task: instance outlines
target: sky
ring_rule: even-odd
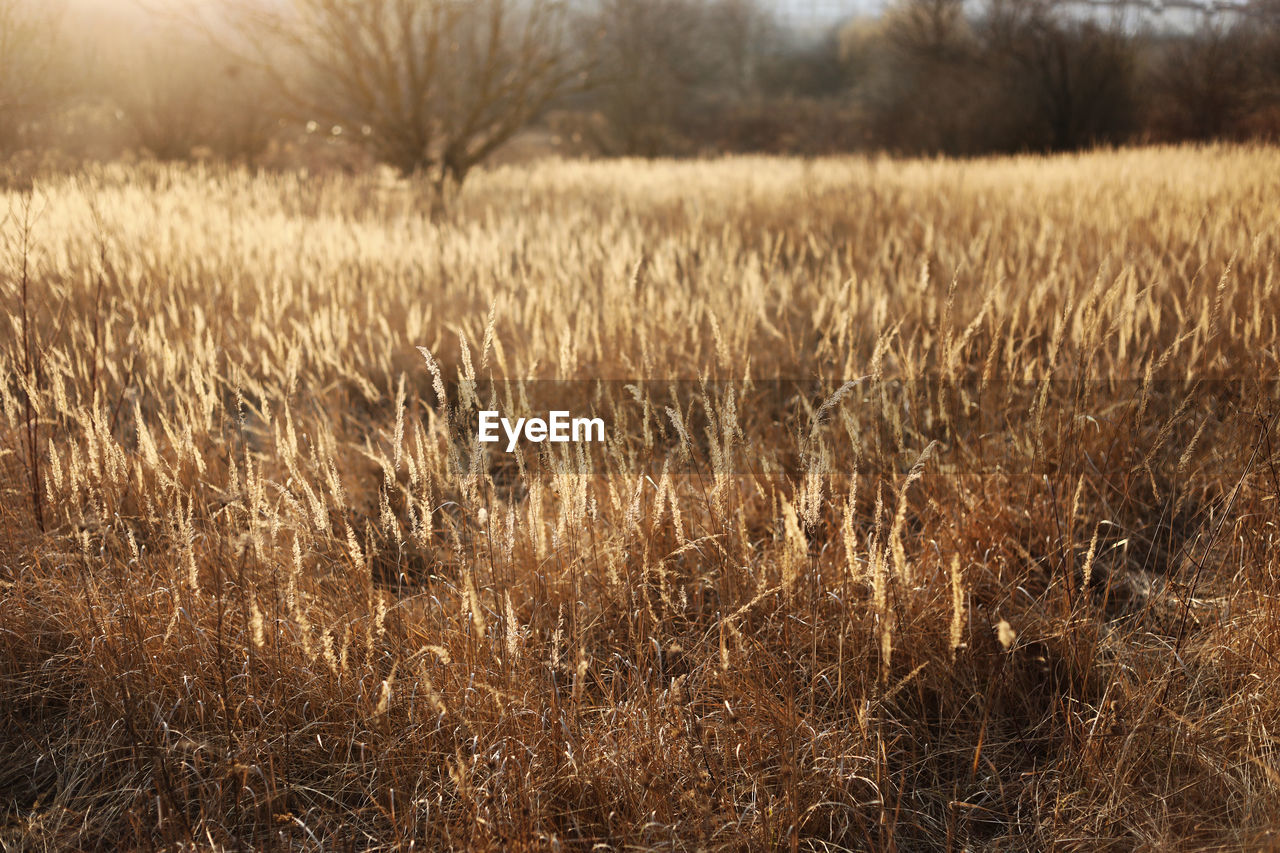
[[[877,0],[778,0],[774,5],[778,16],[789,23],[793,22],[799,25],[809,24],[819,26],[832,23],[856,15],[878,10],[883,4]]]
[[[780,19],[798,26],[820,26],[836,22],[855,15],[877,10],[884,5],[884,0],[771,0],[761,0],[761,6],[773,9]],[[69,7],[79,10],[114,8],[121,11],[150,8],[159,9],[172,8],[190,4],[193,0],[70,0]]]

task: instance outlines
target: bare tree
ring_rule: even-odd
[[[269,146],[280,112],[273,91],[256,68],[247,68],[217,47],[189,33],[174,32],[166,29],[151,37],[143,46],[132,45],[126,54],[106,66],[116,73],[108,85],[108,98],[118,106],[133,142],[160,160],[186,160],[202,149],[225,160],[251,162]]]
[[[600,0],[594,16],[587,19],[587,26],[594,31],[599,58],[593,67],[596,86],[596,100],[612,132],[612,139],[597,139],[601,148],[611,154],[654,156],[667,151],[678,112],[692,102],[694,85],[703,72],[699,48],[702,20],[699,7],[689,0]]]
[[[233,22],[240,35],[252,43],[298,115],[343,128],[381,160],[405,173],[427,175],[440,198],[448,188],[460,186],[472,168],[532,121],[580,76],[580,68],[571,60],[565,36],[565,11],[560,0],[293,0],[284,10],[248,2],[234,4]]]
[[[994,120],[993,100],[999,95],[982,62],[983,47],[966,16],[962,0],[904,0],[891,7],[878,21],[857,20],[845,27],[841,41],[842,56],[854,84],[855,95],[873,138],[878,144],[900,152],[968,154],[999,146],[999,122]]]
[[[1106,26],[1094,20],[1071,18],[1062,0],[990,0],[981,23],[988,62],[1010,92],[1024,91],[1029,101],[1028,116],[1038,124],[1042,142],[1029,146],[1051,150],[1070,150],[1101,141],[1116,141],[1124,137],[1133,109],[1132,98],[1135,73],[1135,45],[1124,33],[1119,17]],[[1035,136],[1034,132],[1026,139],[1030,143]]]
[[[765,18],[753,0],[594,0],[580,20],[584,42],[597,52],[593,62],[594,104],[606,121],[610,134],[597,136],[595,143],[605,153],[652,157],[677,152],[690,143],[685,134],[700,118],[715,117],[715,106],[748,97],[757,83],[757,65],[766,33]]]
[[[1280,111],[1280,0],[1254,0],[1250,5],[1251,19],[1258,28],[1259,90],[1259,102],[1265,108]]]
[[[1254,27],[1241,24],[1228,25],[1218,20],[1207,20],[1197,31],[1168,41],[1154,64],[1152,86],[1162,130],[1175,138],[1214,139],[1239,135],[1247,119],[1259,105],[1264,78],[1263,42]]]
[[[759,85],[759,67],[761,58],[774,38],[773,23],[755,0],[719,0],[713,7],[713,27],[719,43],[723,45],[723,76],[733,95],[740,99],[752,96]]]
[[[885,37],[892,49],[915,60],[940,64],[971,61],[973,51],[972,40],[962,0],[911,0],[896,8],[893,15],[889,17]]]
[[[209,68],[191,59],[189,45],[177,43],[152,43],[131,51],[115,70],[117,79],[111,83],[111,99],[117,104],[132,142],[159,160],[184,160],[191,157],[193,149],[205,143],[209,135],[209,103],[207,90],[210,82]]]
[[[58,5],[37,0],[0,0],[0,151],[11,152],[20,142],[25,130],[34,122],[47,115],[66,90],[63,69],[57,65],[60,22]]]
[[[1138,46],[1117,18],[1108,24],[1071,11],[1069,0],[987,0],[967,5],[964,0],[901,0],[877,24],[859,24],[846,30],[845,51],[873,137],[893,150],[973,154],[993,151],[1070,150],[1097,143],[1125,140],[1133,124]]]

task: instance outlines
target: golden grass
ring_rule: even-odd
[[[25,252],[22,197],[10,197],[0,387],[0,844],[17,848],[562,849],[1011,849],[1254,848],[1271,846],[1280,813],[1277,403],[1280,150],[1214,146],[958,162],[740,159],[694,163],[551,163],[479,174],[449,221],[435,224],[410,186],[378,177],[266,177],[197,168],[117,167],[36,185]],[[510,456],[475,441],[475,410],[493,393],[596,406],[609,415],[607,445]]]

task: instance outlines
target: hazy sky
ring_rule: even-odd
[[[774,11],[781,20],[798,25],[817,25],[828,24],[861,13],[879,10],[886,0],[761,0],[761,6]],[[191,4],[193,0],[71,0],[66,4],[73,9],[102,11],[113,8],[118,11],[173,8]]]
[[[879,9],[884,4],[878,0],[778,0],[772,4],[763,4],[773,6],[781,18],[793,20],[797,23],[810,22],[817,24],[826,24],[858,14]]]

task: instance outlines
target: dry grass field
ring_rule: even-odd
[[[997,850],[1267,849],[1280,844],[1280,432],[1276,427],[1280,236],[1280,149],[1212,146],[957,162],[738,159],[676,163],[549,163],[480,173],[445,221],[433,221],[413,188],[375,175],[315,178],[140,165],[45,181],[4,200],[0,351],[0,849]],[[475,440],[478,408],[595,410],[608,424],[604,444],[523,444],[517,453]]]

